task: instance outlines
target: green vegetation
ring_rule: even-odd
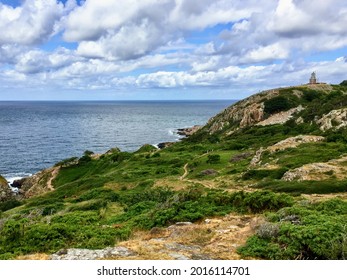
[[[278,180],[274,180],[272,181],[257,183],[254,187],[258,189],[270,190],[276,192],[283,192],[295,194],[319,194],[338,193],[347,192],[347,181],[345,180],[339,181],[335,180],[319,181],[301,181],[285,182]]]
[[[248,239],[247,244],[239,249],[239,253],[244,257],[253,257],[271,259],[347,259],[347,202],[339,199],[332,199],[327,201],[313,204],[302,202],[290,207],[281,209],[277,213],[268,215],[268,223],[262,224],[257,230],[257,234]]]
[[[281,96],[274,97],[274,98],[266,100],[264,103],[264,112],[268,114],[272,114],[277,113],[282,111],[286,111],[292,108],[296,105],[295,103],[290,101],[289,99],[284,96],[281,95]]]

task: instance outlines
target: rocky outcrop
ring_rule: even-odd
[[[290,148],[295,148],[302,144],[307,143],[315,143],[320,142],[325,140],[325,138],[321,136],[307,135],[299,135],[297,136],[288,138],[266,148],[266,149],[262,147],[257,151],[255,155],[251,161],[250,166],[256,166],[261,164],[261,157],[263,153],[263,152],[267,151],[271,153],[284,150]]]
[[[10,188],[9,188],[7,180],[2,176],[0,174],[0,202],[8,201],[9,200],[13,198],[13,194]]]
[[[327,180],[333,176],[335,180],[341,180],[347,178],[347,156],[341,158],[328,161],[329,162],[323,162],[307,164],[295,169],[288,171],[283,175],[282,180],[287,181],[308,181],[313,180],[311,181]]]
[[[21,196],[24,198],[28,198],[46,193],[50,191],[54,190],[52,183],[53,180],[57,175],[59,171],[59,167],[51,167],[53,168],[46,169],[39,172],[29,177],[25,178],[25,179],[21,187]]]
[[[344,109],[333,110],[327,114],[323,115],[320,119],[316,121],[322,131],[326,131],[330,129],[334,129],[336,130],[347,126],[347,108],[342,108]]]
[[[243,116],[239,124],[240,128],[246,127],[257,123],[261,121],[264,117],[264,103],[259,103],[261,104],[256,103],[254,104],[252,104],[246,108],[245,109],[243,112]]]
[[[194,125],[196,126],[185,128],[183,128],[177,129],[177,134],[182,136],[186,136],[186,137],[191,135],[198,131],[202,126],[198,125]]]
[[[264,116],[264,100],[269,99],[279,94],[279,90],[277,89],[266,91],[256,94],[234,104],[226,109],[225,110],[209,120],[206,126],[207,132],[210,134],[220,131],[229,126],[235,125],[235,127],[244,127],[255,124],[263,120]]]
[[[291,109],[287,111],[278,113],[273,115],[266,119],[257,123],[256,125],[261,126],[271,125],[278,124],[283,124],[285,123],[292,118],[294,114],[299,112],[303,110],[305,108],[300,105],[300,106]]]
[[[314,143],[321,142],[325,140],[325,138],[321,136],[309,135],[299,135],[297,136],[288,138],[268,147],[266,150],[272,152],[274,152],[284,150],[290,148],[295,148],[302,144],[307,143]]]

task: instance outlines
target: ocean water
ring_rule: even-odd
[[[233,103],[232,99],[220,101],[96,101],[33,102],[0,102],[0,174],[9,180],[15,177],[24,177],[51,166],[63,159],[75,156],[81,156],[85,150],[90,150],[96,153],[103,153],[113,147],[117,147],[124,151],[135,151],[144,144],[157,144],[161,142],[180,140],[175,129],[192,126],[197,124],[204,125],[208,119]]]

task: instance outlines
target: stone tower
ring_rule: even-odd
[[[311,77],[309,81],[309,84],[317,84],[316,73],[314,72],[312,72]]]

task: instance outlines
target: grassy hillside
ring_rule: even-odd
[[[345,259],[347,252],[347,132],[345,113],[347,105],[347,87],[340,85],[318,85],[314,87],[302,86],[267,91],[237,103],[210,120],[205,127],[186,139],[162,150],[146,145],[134,153],[123,152],[116,148],[103,155],[95,155],[87,151],[78,159],[68,159],[56,164],[57,175],[47,174],[54,189],[43,194],[19,201],[0,203],[0,260],[33,253],[52,253],[64,248],[102,248],[115,245],[123,240],[131,240],[136,232],[166,227],[177,222],[194,222],[198,224],[207,218],[224,216],[230,213],[262,215],[263,221],[252,228],[253,234],[243,246],[239,247],[238,252],[242,257],[273,259]]]

